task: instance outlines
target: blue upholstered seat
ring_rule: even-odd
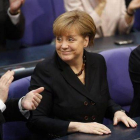
[[[23,37],[20,42],[21,42],[21,45],[26,46],[30,46],[41,45],[49,43],[53,40],[54,36],[53,35],[53,23],[57,16],[58,16],[64,12],[64,5],[63,0],[27,0],[22,7],[22,13],[24,14],[26,22],[25,23],[25,32]]]

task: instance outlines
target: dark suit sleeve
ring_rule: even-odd
[[[5,119],[6,123],[8,121],[25,121],[26,120],[24,116],[23,116],[19,110],[18,103],[19,99],[9,99],[6,103],[6,109],[3,113],[3,115]]]
[[[6,22],[5,26],[6,24],[5,30],[6,28],[6,38],[9,39],[19,39],[23,36],[25,25],[25,20],[23,15],[21,12],[19,21],[15,26],[11,21],[11,20],[7,14]]]
[[[5,120],[2,112],[1,111],[0,109],[0,125],[5,122]]]
[[[25,25],[25,21],[24,17],[22,13],[20,14],[19,23],[18,21],[17,25],[14,25],[11,21],[10,17],[8,16],[7,11],[9,7],[9,2],[8,0],[4,0],[3,3],[4,3],[3,7],[4,5],[4,14],[6,14],[6,18],[5,27],[4,26],[5,30],[3,31],[7,32],[4,34],[6,35],[6,39],[19,39],[23,36]]]
[[[38,64],[31,79],[31,84],[29,90],[32,90],[42,86],[45,87],[45,90],[41,93],[43,97],[40,104],[39,105],[36,110],[32,111],[32,114],[27,124],[28,128],[35,133],[42,134],[40,135],[45,135],[47,134],[53,137],[54,136],[59,137],[57,136],[62,136],[67,134],[68,127],[69,123],[68,121],[58,120],[60,119],[53,118],[53,96],[54,96],[52,87],[53,87],[52,79],[52,75],[46,70],[44,65]],[[48,65],[47,67],[49,67]]]
[[[136,49],[131,52],[129,60],[129,72],[131,80],[133,85],[134,91],[134,96],[131,107],[130,106],[130,111],[129,113],[131,117],[135,117],[140,116],[140,47],[139,45]]]
[[[103,57],[103,64],[102,62],[103,68],[103,73],[102,71],[103,78],[102,76],[103,82],[105,85],[103,86],[107,87],[107,89],[109,96],[108,105],[107,110],[105,116],[106,117],[112,119],[113,119],[114,115],[115,112],[122,109],[120,105],[116,104],[111,98],[110,96],[108,84],[107,77],[107,69],[105,60]]]

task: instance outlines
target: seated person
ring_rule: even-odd
[[[24,18],[21,12],[20,13],[20,9],[23,4],[25,0],[0,0],[0,51],[2,51],[6,50],[6,39],[19,39],[23,36],[25,23]],[[8,10],[9,4],[10,1],[10,7]]]
[[[69,133],[79,132],[86,133],[103,135],[104,134],[110,134],[111,132],[109,128],[102,124],[104,117],[108,116],[114,120],[114,125],[121,121],[128,127],[135,127],[137,126],[136,122],[127,116],[119,105],[115,104],[111,99],[109,93],[106,72],[106,66],[104,58],[99,54],[86,52],[85,48],[89,46],[93,45],[94,37],[96,33],[96,28],[93,19],[86,13],[82,11],[70,11],[72,12],[67,12],[59,16],[55,21],[53,25],[53,31],[56,38],[56,50],[55,55],[51,57],[37,64],[37,65],[32,76],[30,85],[29,89],[32,90],[42,86],[46,89],[41,93],[43,98],[41,102],[35,111],[32,111],[32,115],[29,120],[27,124],[28,128],[33,132],[42,136],[52,138],[63,136]]]
[[[0,140],[2,137],[2,123],[4,123],[6,121],[24,121],[29,118],[29,114],[30,115],[28,110],[32,110],[36,109],[36,108],[39,104],[42,98],[42,95],[38,94],[44,90],[44,88],[42,87],[32,91],[26,94],[26,96],[25,96],[19,100],[20,99],[11,99],[7,100],[8,95],[9,87],[14,78],[14,72],[12,71],[8,71],[1,77],[0,82]],[[22,116],[24,115],[25,117]]]
[[[134,18],[134,10],[138,8],[140,8],[140,2],[139,0],[135,0],[131,1],[127,9],[126,10],[125,0],[64,0],[65,6],[66,11],[79,10],[81,10],[86,12],[94,19],[97,30],[96,37],[111,36],[117,34],[115,33],[124,34],[129,33],[130,30],[133,24]]]
[[[140,46],[137,47],[131,52],[129,60],[129,72],[133,87],[134,91],[134,95],[131,107],[130,108],[130,109],[129,113],[131,117],[136,117],[140,116]]]

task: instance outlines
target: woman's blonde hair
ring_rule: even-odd
[[[58,17],[54,22],[53,27],[53,32],[55,36],[59,36],[63,35],[71,30],[72,27],[78,31],[79,35],[80,35],[84,38],[88,36],[89,38],[89,42],[88,46],[92,46],[93,44],[94,39],[96,32],[96,27],[93,20],[90,15],[85,12],[81,11],[80,11],[74,10],[76,11],[72,11],[66,12]]]

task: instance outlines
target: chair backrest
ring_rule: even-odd
[[[63,0],[27,0],[22,7],[22,13],[24,14],[25,18],[25,32],[23,37],[20,41],[22,46],[29,46],[42,45],[48,43],[50,43],[53,39],[54,38],[53,33],[53,23],[57,16],[58,16],[63,13],[64,13],[64,5]]]
[[[140,9],[137,9],[135,14],[135,18],[133,26],[134,31],[140,31]]]
[[[116,103],[122,106],[122,108],[126,110],[127,111],[129,111],[131,103],[132,103],[133,95],[133,89],[131,81],[129,75],[128,64],[129,66],[129,57],[131,52],[135,47],[128,48],[128,47],[126,48],[121,48],[104,51],[100,53],[100,54],[104,56],[106,62],[107,68],[107,76],[109,88],[109,91],[112,98]]]
[[[31,134],[26,126],[25,122],[8,122],[3,125],[3,136],[4,140],[25,140],[26,138],[26,140],[30,137],[30,133]],[[28,88],[30,84],[30,77],[25,77],[27,78],[23,78],[19,80],[13,82],[10,87],[9,92],[9,97],[7,98],[19,98],[23,96],[25,96],[26,93],[28,93]]]

